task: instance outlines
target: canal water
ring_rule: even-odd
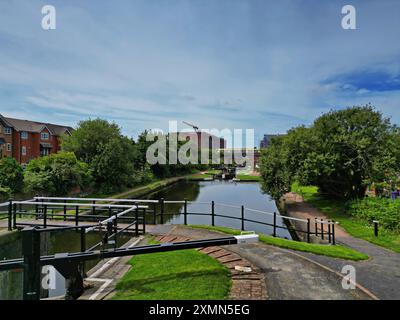
[[[147,196],[148,199],[157,199],[164,198],[165,201],[172,200],[180,200],[187,199],[189,202],[187,212],[204,213],[211,214],[211,201],[215,201],[215,213],[222,215],[234,217],[241,217],[241,204],[247,208],[271,213],[278,212],[277,223],[278,226],[287,227],[279,214],[275,201],[261,191],[259,182],[238,182],[214,180],[215,181],[182,181]],[[165,212],[164,223],[171,224],[184,224],[184,219],[183,215],[184,209],[184,204],[167,204],[165,206]],[[245,209],[245,218],[252,220],[273,224],[273,215],[260,213]],[[251,222],[245,222],[245,230],[249,230],[270,235],[273,233],[273,227]],[[229,227],[237,229],[241,229],[241,221],[222,217],[215,217],[215,225]],[[192,215],[188,214],[188,224],[200,225],[211,225],[211,216],[205,215]],[[289,231],[278,227],[276,233],[279,237],[291,239]],[[153,217],[147,216],[148,221],[152,221]],[[157,222],[161,223],[161,219],[158,215]],[[156,212],[160,212],[159,205]]]
[[[279,213],[275,201],[271,200],[269,196],[262,193],[259,183],[247,182],[216,181],[181,181],[157,192],[151,193],[143,198],[150,199],[181,200],[186,199],[190,202],[187,208],[189,213],[211,214],[211,201],[215,201],[215,213],[232,217],[241,217],[241,206],[248,208],[271,213],[275,212]],[[80,233],[75,231],[64,231],[42,234],[41,243],[41,255],[69,252],[80,252]],[[22,274],[21,270],[0,272],[0,300],[9,299],[22,299]],[[0,260],[7,259],[20,258],[22,254],[22,241],[20,233],[15,233],[0,237]],[[164,224],[183,224],[183,217],[184,207],[183,203],[173,204],[166,203],[165,208]],[[65,279],[58,273],[56,279],[56,289],[41,292],[42,297],[53,297],[65,294]],[[245,218],[266,223],[273,223],[273,216],[268,214],[260,213],[245,209]],[[245,222],[245,229],[251,231],[272,235],[273,227],[251,222]],[[211,225],[211,215],[189,215],[187,223],[195,225]],[[241,221],[222,217],[215,217],[215,225],[229,227],[237,229],[241,229]],[[98,233],[87,233],[86,238],[86,247],[88,248],[102,240]],[[285,229],[277,228],[277,233],[279,237],[291,239],[290,233]],[[118,239],[119,246],[128,241],[130,237],[121,235]],[[287,227],[279,214],[277,220],[277,226]],[[88,261],[85,267],[87,271],[99,261]],[[151,224],[153,219],[152,215],[147,215],[146,220]],[[160,208],[157,204],[157,212],[160,212]],[[161,222],[158,215],[157,222]]]

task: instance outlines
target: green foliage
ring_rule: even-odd
[[[285,193],[289,191],[291,179],[289,172],[286,168],[285,146],[283,138],[278,138],[276,139],[272,139],[270,146],[268,149],[262,151],[260,162],[260,170],[261,176],[263,180],[262,186],[262,190],[269,194],[273,198],[277,199]]]
[[[376,111],[370,106],[349,108],[342,110],[329,112],[316,119],[310,128],[300,127],[290,130],[286,136],[273,139],[270,147],[265,150],[262,157],[260,169],[264,182],[264,190],[276,198],[289,190],[293,181],[298,181],[302,184],[309,184],[318,186],[321,192],[335,197],[348,199],[363,196],[367,186],[374,182],[379,183],[384,181],[395,185],[396,175],[400,169],[400,136],[397,127],[391,125],[389,119],[383,118],[382,114]]]
[[[37,193],[48,195],[65,195],[67,194],[76,187],[87,188],[90,184],[91,180],[91,176],[89,168],[85,163],[78,161],[74,153],[70,152],[63,152],[35,159],[30,161],[25,171],[25,181],[27,191]]]
[[[0,188],[2,188],[2,193],[6,195],[10,193],[10,192],[15,193],[20,192],[23,188],[23,179],[24,179],[22,166],[20,166],[14,158],[8,157],[0,159]]]
[[[149,132],[145,131],[134,141],[122,135],[118,126],[101,119],[81,121],[70,137],[63,137],[62,146],[63,150],[74,152],[78,159],[87,163],[92,172],[96,190],[101,193],[109,193],[121,191],[123,189],[150,182],[156,178],[162,179],[187,174],[199,167],[203,168],[204,166],[191,164],[187,165],[179,164],[168,164],[169,153],[167,152],[166,159],[167,164],[156,164],[150,166],[147,162],[146,155],[148,147],[154,143],[154,141],[147,141],[147,136]]]
[[[349,202],[347,206],[347,211],[349,214],[357,219],[365,221],[372,224],[373,220],[379,220],[379,225],[385,229],[397,232],[400,232],[400,199],[392,200],[394,199],[382,198],[368,197],[361,200],[354,200]]]
[[[106,120],[98,119],[92,120],[88,120],[79,122],[78,127],[71,136],[63,138],[62,146],[63,150],[74,152],[78,159],[87,163],[92,173],[96,189],[102,192],[108,193],[122,190],[124,188],[133,186],[136,183],[141,183],[151,179],[149,174],[144,165],[140,160],[140,151],[135,147],[134,142],[121,134],[120,129],[115,123],[110,123]]]
[[[11,196],[11,189],[7,187],[1,187],[0,185],[0,199],[6,200],[7,199]]]
[[[112,140],[119,138],[121,134],[118,125],[114,123],[110,123],[106,120],[97,118],[93,120],[91,119],[84,121],[80,121],[78,124],[78,128],[72,132],[71,136],[64,136],[62,139],[62,149],[65,151],[73,151],[78,159],[87,163],[91,163],[93,158],[97,156],[102,147]]]
[[[113,138],[106,143],[99,145],[98,152],[91,160],[90,164],[97,187],[104,192],[109,192],[118,191],[125,187],[133,186],[133,178],[135,170],[132,160],[133,144],[128,138],[120,136],[120,137]]]
[[[301,186],[298,184],[294,184],[292,191],[301,194],[306,202],[311,204],[322,212],[331,219],[339,222],[341,227],[342,227],[351,235],[400,253],[400,233],[383,228],[379,228],[379,235],[377,238],[374,234],[374,229],[370,221],[362,220],[350,212],[352,211],[344,201],[329,197],[318,192],[318,188],[314,186]],[[371,215],[375,216],[379,216],[379,211]]]

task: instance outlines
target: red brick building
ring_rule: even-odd
[[[73,129],[71,127],[58,125],[4,117],[0,114],[0,157],[10,156],[16,159],[21,164],[26,164],[32,159],[42,156],[57,153],[60,149],[60,137],[65,134],[70,135]]]

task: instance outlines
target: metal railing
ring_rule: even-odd
[[[245,223],[249,222],[261,225],[272,227],[272,236],[277,237],[278,235],[277,229],[284,229],[293,232],[304,234],[307,242],[311,243],[311,237],[314,236],[319,237],[323,240],[327,240],[330,244],[335,244],[335,226],[337,222],[330,220],[314,219],[318,224],[312,231],[312,223],[310,218],[306,219],[284,216],[277,213],[248,208],[244,206],[239,206],[223,203],[217,203],[213,201],[209,202],[199,202],[183,200],[174,201],[168,200],[160,199],[155,201],[159,203],[160,211],[153,210],[153,224],[157,224],[158,219],[162,225],[163,224],[166,216],[182,214],[184,226],[188,224],[188,218],[191,216],[210,216],[210,222],[211,226],[215,226],[216,217],[237,220],[241,222],[241,230],[245,232]],[[246,215],[246,211],[267,215],[272,217],[272,223],[265,221],[251,219]],[[235,216],[218,213],[215,206],[224,206],[228,208],[240,210],[240,216]],[[190,212],[188,209],[188,204],[205,205],[209,205],[209,210],[201,212]],[[164,209],[166,204],[183,204],[183,212],[168,212]],[[291,221],[304,224],[304,228],[298,228],[291,225],[287,226],[286,224],[282,225],[278,224],[278,218],[288,221]]]
[[[133,231],[137,235],[141,233],[145,233],[146,218],[146,212],[147,206],[140,205],[136,202],[128,205],[118,204],[111,204],[87,203],[75,201],[76,202],[70,202],[66,199],[61,202],[53,202],[51,198],[46,201],[44,199],[33,198],[35,199],[24,201],[14,201],[10,200],[7,204],[8,208],[7,214],[8,220],[8,229],[10,231],[19,227],[34,226],[45,228],[52,227],[57,228],[70,227],[67,222],[72,222],[76,228],[81,227],[87,228],[86,232],[92,231],[108,224],[112,222],[114,230]],[[82,226],[81,222],[94,222],[91,224]],[[20,220],[27,217],[35,221]],[[62,223],[54,223],[58,221]]]
[[[17,216],[32,215],[37,219],[43,219],[43,227],[54,226],[48,223],[49,219],[62,219],[66,221],[74,221],[77,227],[80,221],[87,221],[91,219],[97,221],[101,219],[107,222],[115,219],[120,222],[128,222],[130,218],[124,214],[133,211],[141,213],[135,221],[130,221],[136,223],[137,233],[144,233],[146,223],[157,224],[164,224],[169,216],[182,215],[184,225],[189,224],[190,216],[209,216],[211,226],[216,226],[216,218],[222,218],[240,221],[240,229],[244,232],[246,223],[252,223],[273,228],[271,234],[275,237],[279,236],[278,229],[286,230],[290,233],[300,234],[305,241],[310,242],[312,236],[316,237],[335,245],[335,226],[338,222],[316,218],[312,222],[311,218],[304,219],[285,216],[275,212],[270,212],[224,203],[187,201],[189,200],[166,200],[162,198],[157,200],[143,199],[122,199],[47,197],[36,197],[30,200],[22,201],[10,201],[8,204],[9,230],[25,224],[17,221]],[[224,207],[234,210],[238,210],[238,215],[226,214],[221,213],[216,207]],[[189,211],[188,204],[205,205],[207,209],[203,210]],[[272,221],[265,219],[255,219],[248,214],[255,213],[270,216]],[[177,204],[184,206],[177,211],[166,211],[166,205]],[[25,206],[34,206],[34,213],[21,210]],[[289,223],[277,223],[279,219]],[[150,217],[146,222],[146,215]],[[137,225],[141,223],[142,229]]]

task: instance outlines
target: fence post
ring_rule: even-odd
[[[79,224],[79,206],[76,206],[75,219],[75,225],[78,226]]]
[[[331,242],[331,221],[328,221],[328,240],[330,244]]]
[[[161,224],[165,223],[164,222],[164,208],[165,210],[164,205],[164,198],[161,198],[160,201],[160,208]]]
[[[12,227],[12,199],[9,199],[8,212],[8,230],[11,231],[12,231],[13,228]]]
[[[47,205],[45,205],[43,211],[43,227],[46,228],[47,228]]]
[[[146,208],[144,208],[143,219],[142,221],[143,225],[143,234],[145,234],[146,226],[145,227],[146,223],[146,212],[147,212]]]
[[[380,221],[376,220],[373,220],[374,226],[374,236],[377,237],[378,237],[378,222]]]
[[[153,224],[156,225],[157,223],[157,216],[156,212],[157,208],[157,203],[153,203]]]
[[[17,213],[17,208],[15,203],[13,203],[13,229],[16,229],[17,221],[17,216],[16,211]]]
[[[314,220],[315,218],[315,235],[318,236],[318,226],[317,219],[315,216]]]
[[[115,215],[114,222],[114,248],[117,248],[117,241],[118,225],[118,211]]]
[[[273,237],[276,237],[276,229],[277,219],[277,215],[275,211],[273,214]]]
[[[40,300],[40,280],[41,276],[40,255],[40,233],[33,228],[27,228],[22,231],[22,237],[23,263],[24,264],[23,271],[23,300]]]
[[[215,204],[213,200],[211,203],[211,212],[212,222],[212,226],[215,226]]]
[[[138,214],[139,208],[137,203],[136,202],[135,217],[135,235],[137,238],[138,234],[138,229],[139,225],[138,218]]]
[[[67,213],[67,207],[65,204],[63,210],[64,208],[63,212],[64,210],[64,221],[68,220],[67,219],[67,215],[66,217]]]
[[[80,232],[81,252],[85,252],[86,250],[86,232],[85,227],[81,227]],[[85,264],[84,260],[81,264],[81,271],[82,277],[85,277]]]
[[[96,207],[94,206],[92,208],[92,215],[95,215],[96,213]],[[92,204],[94,205],[97,203],[95,202],[97,201],[93,200]]]
[[[184,225],[187,225],[187,199],[184,199]]]
[[[323,219],[322,218],[320,219],[321,223],[321,238],[324,239],[324,228]]]
[[[335,245],[335,222],[336,221],[332,220],[333,224],[332,225],[332,244]]]
[[[38,219],[39,207],[38,205],[39,199],[36,198],[35,201],[36,202],[35,207],[35,220],[36,220]],[[35,196],[38,197],[38,195]]]
[[[307,218],[307,242],[310,243],[310,218]]]
[[[244,214],[245,212],[243,204],[241,207],[241,230],[243,231],[245,230],[244,223]]]

